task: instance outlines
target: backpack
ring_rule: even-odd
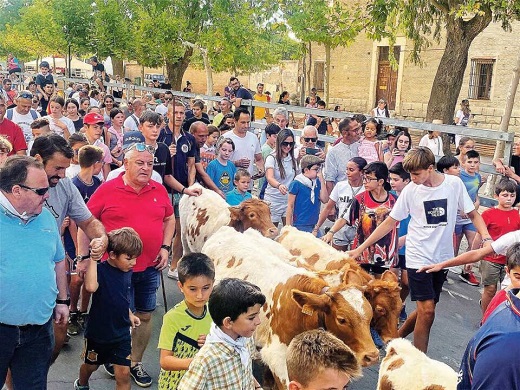
[[[13,116],[13,108],[9,108],[6,113],[7,119],[12,120]],[[38,119],[38,114],[35,110],[31,109],[30,108],[30,112],[33,119],[34,120]]]

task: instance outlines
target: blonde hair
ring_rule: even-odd
[[[403,161],[403,165],[404,169],[408,172],[414,172],[420,170],[424,170],[428,169],[431,165],[435,165],[435,157],[433,153],[429,148],[425,147],[415,147],[410,150],[405,156]]]
[[[3,149],[7,149],[9,154],[13,149],[13,147],[10,141],[5,137],[1,135],[0,136],[0,148]]]

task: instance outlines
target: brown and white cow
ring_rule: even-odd
[[[267,298],[266,302],[261,311],[261,322],[255,334],[255,340],[261,348],[262,359],[274,374],[280,389],[287,389],[287,373],[285,358],[288,345],[295,336],[307,330],[323,327],[345,342],[354,352],[362,365],[366,366],[378,362],[378,352],[370,335],[369,325],[372,317],[372,311],[369,303],[363,295],[362,281],[357,273],[351,272],[347,285],[329,287],[325,281],[310,271],[285,263],[254,239],[229,227],[222,227],[206,241],[202,251],[214,260],[217,279],[232,277],[244,279],[258,285]]]
[[[352,259],[347,257],[344,252],[338,251],[309,233],[300,231],[290,226],[285,226],[276,240],[293,255],[298,257],[299,261],[306,261],[308,266],[320,273],[325,280],[334,285],[340,283],[345,274],[350,270],[356,271],[363,279],[363,285],[367,286],[365,294],[373,309],[373,315],[372,326],[379,334],[385,343],[398,336],[397,327],[402,303],[399,293],[400,289],[397,278],[392,272],[386,271],[380,280],[375,280]]]
[[[255,229],[261,232],[265,236],[274,238],[278,231],[272,222],[268,205],[263,201],[256,199],[252,199],[242,202],[239,206],[231,207],[215,192],[195,185],[202,189],[202,193],[199,197],[191,196],[183,196],[180,201],[179,206],[181,229],[181,235],[184,254],[195,252],[200,252],[205,241],[222,226],[230,226],[241,232],[249,228]]]
[[[446,364],[432,359],[417,349],[406,339],[399,338],[393,340],[387,345],[385,358],[382,361],[379,372],[377,390],[455,390],[457,386],[457,373]]]

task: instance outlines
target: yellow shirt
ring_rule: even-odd
[[[255,120],[265,119],[266,115],[266,108],[256,106],[254,109],[254,114]],[[268,98],[266,94],[259,95],[257,92],[253,97],[254,100],[268,103]]]

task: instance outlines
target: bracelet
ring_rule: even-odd
[[[186,187],[183,187],[181,191],[181,194],[184,194]]]
[[[283,183],[278,183],[278,185],[276,187],[278,190],[282,184]]]
[[[332,235],[336,234],[336,230],[335,232],[331,227],[331,230],[330,228],[328,232],[334,234]]]
[[[493,239],[489,237],[487,238],[485,238],[481,240],[482,244],[489,241],[493,241]]]

